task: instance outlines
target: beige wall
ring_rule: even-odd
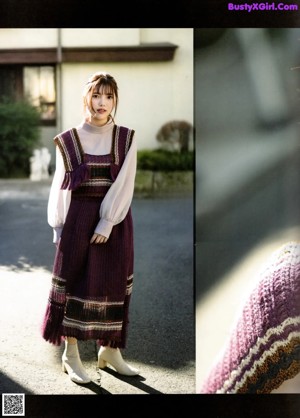
[[[57,29],[40,29],[36,28],[32,29],[25,29],[22,28],[18,29],[0,29],[0,49],[23,48],[52,48],[57,46],[58,33]]]
[[[91,28],[73,29],[63,28],[60,30],[61,34],[61,44],[65,47],[84,47],[107,46],[115,46],[138,45],[140,42],[140,29],[126,28],[122,29],[118,28],[105,29]],[[0,49],[21,48],[44,48],[56,47],[58,42],[58,35],[59,29],[55,28],[48,29],[36,28],[27,29],[23,28],[18,29],[0,29]]]
[[[116,79],[119,85],[120,101],[116,122],[131,127],[136,130],[136,136],[139,148],[154,148],[158,146],[155,136],[162,124],[175,119],[183,119],[193,123],[193,29],[186,28],[124,29],[103,29],[83,28],[71,29],[63,28],[61,32],[61,42],[64,47],[81,47],[138,45],[139,43],[170,42],[178,45],[173,61],[161,62],[131,63],[100,62],[88,63],[67,63],[61,65],[61,84],[58,76],[58,119],[57,130],[64,130],[80,123],[82,119],[82,89],[88,77],[95,71],[104,70],[110,72]],[[59,29],[22,29],[0,29],[0,49],[14,48],[57,47]],[[42,134],[44,143],[49,133],[48,129]]]
[[[114,63],[104,62],[100,63],[74,64],[62,64],[62,120],[61,128],[65,130],[81,122],[82,118],[82,89],[88,77],[95,71],[104,70],[111,73],[117,80],[119,87],[120,102],[116,122],[131,127],[136,130],[136,136],[139,148],[154,148],[158,146],[155,136],[162,124],[173,119],[183,119],[193,123],[193,29],[140,29],[140,36],[141,42],[171,42],[178,45],[174,60],[169,62],[129,63]]]
[[[140,29],[118,29],[120,28],[112,29],[101,29],[93,28],[85,29],[87,28],[79,29],[65,29],[65,28],[61,30],[61,40],[62,46],[67,47],[81,47],[114,46],[119,46],[138,45],[140,42]]]

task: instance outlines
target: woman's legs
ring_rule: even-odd
[[[73,344],[77,344],[77,339],[73,337],[66,337],[67,343],[72,345]]]
[[[73,382],[81,384],[88,384],[91,380],[85,371],[81,361],[78,349],[77,339],[73,337],[65,337],[65,349],[62,358],[62,370],[67,373]],[[113,348],[109,345],[100,347],[98,354],[98,367],[102,369],[106,367],[107,363],[114,367],[119,374],[130,376],[134,376],[139,374],[139,370],[129,365],[125,362],[119,349],[120,348]]]
[[[116,370],[120,374],[124,375],[131,376],[139,375],[139,370],[130,366],[125,362],[119,349],[120,348],[113,348],[109,345],[105,346],[101,346],[98,353],[98,366],[101,370],[106,367],[107,363],[111,364]]]
[[[67,372],[71,380],[76,383],[83,384],[88,384],[91,380],[85,371],[80,358],[78,348],[77,339],[72,337],[66,337],[65,342],[65,348],[64,352],[62,356],[62,371]]]

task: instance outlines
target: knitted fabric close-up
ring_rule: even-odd
[[[208,374],[201,388],[199,393],[217,393],[221,394],[242,393],[270,393],[281,386],[285,381],[294,377],[300,372],[300,243],[294,242],[288,242],[272,254],[270,258],[259,275],[257,283],[246,299],[228,340],[223,350]]]

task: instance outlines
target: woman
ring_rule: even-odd
[[[50,192],[48,206],[48,222],[54,229],[54,242],[57,247],[54,264],[52,281],[49,298],[43,325],[43,338],[53,344],[58,345],[65,339],[65,348],[62,358],[62,367],[69,375],[72,381],[83,384],[91,382],[81,362],[78,349],[77,340],[96,339],[100,347],[98,354],[98,366],[103,369],[108,362],[122,375],[136,375],[140,373],[124,361],[120,351],[126,344],[129,304],[133,281],[133,227],[130,207],[133,195],[136,170],[136,143],[132,129],[116,125],[112,114],[116,114],[118,103],[118,87],[114,78],[107,73],[97,72],[89,79],[85,87],[83,96],[85,119],[79,126],[66,131],[56,136],[54,140],[56,145],[56,169]]]

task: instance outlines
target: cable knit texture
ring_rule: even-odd
[[[242,311],[226,345],[220,356],[208,375],[200,391],[202,393],[268,393],[277,388],[285,381],[297,375],[300,370],[300,243],[291,242],[284,245],[273,254],[260,276],[257,284],[244,305]]]

